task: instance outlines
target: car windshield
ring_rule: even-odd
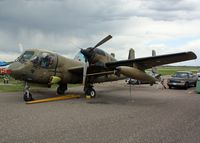
[[[184,78],[188,77],[188,73],[178,72],[175,74],[175,77]]]
[[[23,62],[24,61],[29,60],[33,57],[34,53],[33,51],[25,51],[21,56],[17,58],[17,61]]]

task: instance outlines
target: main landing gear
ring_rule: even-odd
[[[90,96],[91,98],[95,98],[96,96],[96,91],[94,90],[92,85],[90,85],[84,88],[85,94],[86,96]]]
[[[67,84],[59,84],[58,88],[57,89],[57,94],[59,95],[63,95],[67,89]]]
[[[28,102],[26,101],[31,101],[35,99],[32,98],[32,94],[30,92],[30,87],[26,81],[25,84],[25,90],[24,97],[23,95],[24,101]]]

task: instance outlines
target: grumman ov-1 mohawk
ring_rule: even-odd
[[[85,95],[88,95],[92,97],[96,97],[96,93],[93,87],[93,84],[98,83],[110,81],[114,81],[128,77],[133,78],[138,80],[147,81],[151,83],[155,82],[154,78],[144,72],[144,70],[160,65],[195,59],[198,57],[192,52],[185,52],[158,56],[141,58],[124,60],[117,61],[114,56],[107,53],[102,50],[97,48],[98,47],[113,37],[110,34],[93,47],[90,47],[85,49],[81,49],[78,56],[74,59],[70,59],[62,56],[56,53],[44,50],[36,49],[32,49],[27,50],[13,62],[10,64],[9,69],[12,71],[11,76],[18,80],[26,81],[25,87],[24,100],[29,101],[33,100],[32,96],[29,90],[29,83],[35,83],[43,85],[50,87],[54,84],[58,84],[57,94],[64,94],[67,89],[67,84],[78,84],[83,83]],[[82,61],[84,58],[84,62]]]

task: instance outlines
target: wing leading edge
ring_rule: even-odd
[[[190,51],[191,52],[186,52],[171,54],[162,55],[151,57],[140,58],[129,60],[125,60],[113,62],[109,62],[104,65],[108,68],[114,68],[120,66],[130,66],[132,67],[133,65],[137,67],[138,69],[143,70],[151,68],[157,66],[168,64],[179,62],[195,59],[198,57],[194,53]]]

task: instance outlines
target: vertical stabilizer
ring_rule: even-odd
[[[152,50],[152,56],[156,56],[156,51],[154,50]]]
[[[111,56],[115,58],[115,54],[113,53],[111,53]]]
[[[129,51],[128,59],[135,59],[135,50],[131,48]]]

